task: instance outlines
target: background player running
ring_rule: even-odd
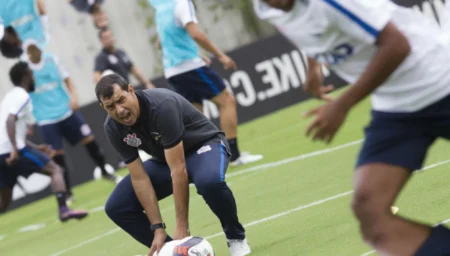
[[[199,28],[194,7],[191,1],[185,0],[169,0],[165,1],[155,0],[148,0],[155,10],[156,26],[163,55],[163,60],[165,72],[165,76],[177,92],[194,104],[198,110],[203,111],[203,100],[210,100],[219,107],[220,115],[220,119],[221,127],[225,133],[232,152],[230,166],[236,166],[251,163],[262,159],[263,155],[252,155],[248,153],[241,153],[238,146],[237,135],[237,128],[238,122],[235,98],[229,93],[224,84],[223,79],[207,66],[205,62],[199,54],[199,46],[216,57],[223,65],[225,69],[236,69],[236,64],[232,59],[216,47]]]
[[[55,162],[67,170],[65,159],[65,154],[63,144],[63,138],[67,140],[72,146],[81,143],[85,146],[91,158],[100,169],[103,177],[104,178],[113,182],[118,182],[121,177],[108,173],[105,168],[105,158],[88,125],[78,111],[79,107],[74,86],[67,71],[58,61],[53,55],[43,52],[35,45],[30,45],[27,52],[30,67],[33,72],[34,78],[36,82],[36,89],[31,95],[32,102],[34,107],[33,111],[42,136],[45,142],[53,147],[56,152],[54,158]],[[70,197],[72,194],[69,173],[70,172],[66,171],[64,176]]]
[[[10,77],[15,87],[5,95],[0,106],[0,211],[4,213],[11,201],[13,188],[16,183],[19,176],[27,177],[33,173],[42,173],[50,176],[52,189],[56,196],[59,208],[59,218],[63,222],[73,218],[78,219],[86,217],[89,214],[83,210],[79,211],[71,210],[66,206],[66,188],[63,176],[63,170],[44,153],[53,154],[52,149],[45,145],[38,146],[26,141],[27,125],[34,121],[29,93],[35,89],[33,75],[27,64],[23,62],[19,62],[13,66],[10,72]]]

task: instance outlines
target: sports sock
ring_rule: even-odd
[[[69,170],[66,163],[64,155],[57,155],[53,157],[53,159],[57,165],[58,164],[63,170],[63,177],[66,185],[67,193],[69,196],[72,195],[71,185],[70,183]]]
[[[99,146],[95,140],[93,140],[93,141],[85,145],[86,149],[88,150],[89,154],[97,166],[100,167],[102,175],[108,174],[105,168],[105,158]]]
[[[237,160],[240,156],[240,152],[238,148],[238,145],[237,138],[233,138],[231,139],[227,139],[228,143],[230,147],[231,153],[231,159],[229,160],[233,161]]]
[[[425,256],[434,255],[439,256],[450,255],[450,230],[442,225],[434,227],[431,234],[428,238],[415,254],[415,256]]]
[[[58,205],[60,209],[62,208],[67,207],[66,202],[66,193],[64,192],[56,192],[55,194],[58,204]]]

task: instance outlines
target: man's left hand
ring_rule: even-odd
[[[186,237],[190,236],[190,233],[188,228],[178,228],[178,226],[175,230],[173,237],[174,240],[180,240]]]
[[[332,141],[336,133],[339,129],[345,120],[347,116],[349,110],[337,101],[333,101],[309,111],[304,115],[308,117],[313,116],[317,118],[309,125],[307,129],[306,136],[313,135],[313,140],[320,140],[324,141],[328,144]]]
[[[70,102],[70,106],[72,110],[72,111],[76,111],[80,108],[79,107],[78,101],[76,97],[71,97]]]

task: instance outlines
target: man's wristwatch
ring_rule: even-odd
[[[166,227],[165,223],[158,223],[156,224],[152,224],[150,227],[152,232],[153,232],[158,229],[166,229]]]

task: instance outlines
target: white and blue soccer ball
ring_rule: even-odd
[[[206,239],[199,237],[190,236],[185,238],[181,240],[176,240],[169,242],[165,243],[159,254],[156,253],[152,256],[215,256],[214,251],[212,246]]]

